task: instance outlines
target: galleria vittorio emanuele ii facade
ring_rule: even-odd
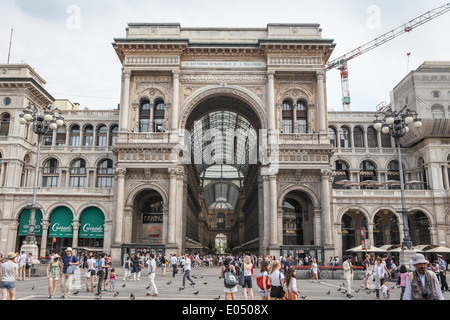
[[[46,83],[33,68],[24,64],[0,64],[0,252],[19,251],[27,235],[35,172],[38,171],[36,224],[35,231],[40,257],[51,251],[62,252],[66,247],[110,253],[116,263],[124,253],[151,251],[171,253],[192,252],[233,252],[238,253],[314,255],[322,265],[332,256],[345,256],[348,250],[361,244],[361,229],[371,246],[397,248],[404,238],[399,167],[403,168],[410,235],[414,246],[449,246],[450,240],[450,62],[427,61],[404,77],[392,91],[392,105],[407,106],[418,113],[423,125],[420,129],[413,128],[400,140],[403,163],[399,164],[394,138],[374,129],[375,111],[330,111],[338,108],[338,103],[327,101],[326,64],[335,47],[333,40],[323,38],[318,24],[270,24],[260,29],[183,28],[178,24],[141,24],[128,24],[126,37],[114,39],[113,47],[123,66],[120,108],[108,110],[88,109],[66,100],[56,100],[45,88]],[[65,125],[44,135],[40,152],[39,168],[35,166],[37,154],[37,136],[28,125],[20,125],[20,115],[30,102],[41,109],[52,103],[62,112]]]

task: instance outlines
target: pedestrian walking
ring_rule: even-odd
[[[292,267],[289,267],[286,273],[284,288],[283,288],[285,292],[284,300],[298,300],[299,298],[299,294],[297,286],[296,274],[296,270]]]
[[[47,277],[49,281],[48,288],[48,290],[49,294],[48,299],[52,299],[55,295],[58,281],[62,275],[63,264],[60,260],[60,256],[56,253],[53,257],[53,261],[50,261],[47,267]]]
[[[15,285],[17,278],[19,266],[14,262],[14,258],[18,255],[15,252],[9,252],[6,258],[7,262],[1,264],[0,275],[0,286],[2,294],[2,300],[7,300],[8,293],[9,291],[10,300],[15,300]]]
[[[370,268],[370,254],[366,254],[365,259],[363,262],[364,278],[362,282],[361,287],[365,289],[368,289],[368,283]]]
[[[272,266],[270,274],[270,277],[272,285],[270,292],[270,299],[273,300],[279,300],[283,298],[284,297],[284,293],[283,289],[284,285],[284,279],[285,279],[284,275],[281,271],[280,273],[281,265],[279,260],[276,260],[272,262]]]
[[[86,291],[89,292],[93,292],[94,290],[94,284],[96,276],[96,263],[95,259],[93,255],[91,255],[87,261],[87,269],[88,269],[86,273]],[[89,288],[89,283],[90,285],[91,288]]]
[[[263,287],[259,286],[259,292],[261,296],[262,300],[269,300],[269,291],[271,284],[271,282],[269,274],[269,267],[270,265],[268,260],[263,260],[265,261],[261,261],[260,274],[262,286]]]
[[[385,280],[383,280],[383,285],[381,287],[382,295],[384,300],[390,299],[389,298],[390,296],[389,292],[390,288],[387,285],[387,281]]]
[[[444,299],[439,282],[434,272],[427,270],[427,266],[428,262],[422,254],[417,253],[412,257],[411,263],[414,267],[414,271],[408,273],[408,277],[406,277],[406,281],[404,299],[407,300],[444,300]]]
[[[109,290],[110,292],[114,292],[116,280],[115,268],[111,268],[109,274]]]
[[[133,280],[136,281],[140,281],[140,275],[142,267],[141,261],[139,257],[137,255],[133,261],[132,268]]]
[[[102,294],[104,293],[102,288],[104,285],[104,280],[106,272],[106,270],[108,267],[105,260],[106,254],[102,253],[100,256],[100,258],[98,264],[98,269],[97,273],[98,277],[97,290],[97,295]]]
[[[347,258],[347,260],[343,262],[344,278],[346,280],[347,286],[347,297],[352,298],[352,291],[353,277],[354,277],[352,265],[353,256],[349,255]]]
[[[20,280],[24,281],[26,277],[26,268],[27,262],[26,264],[27,258],[26,252],[22,251],[21,250],[21,254],[19,258],[19,280]]]
[[[385,274],[385,269],[384,265],[383,265],[380,257],[377,257],[376,262],[373,273],[374,277],[374,286],[376,293],[376,299],[379,299],[380,295],[380,291],[382,282],[384,280]]]
[[[319,272],[318,265],[315,258],[314,257],[311,263],[311,267],[309,272],[312,273],[312,281],[314,284],[314,279],[316,279],[318,283],[320,282],[319,277]]]
[[[405,291],[406,282],[406,278],[408,275],[407,269],[405,265],[401,265],[399,269],[399,273],[398,280],[397,284],[400,285],[401,291],[400,296],[400,300],[403,300],[403,298]]]
[[[131,278],[132,264],[131,257],[127,255],[126,260],[124,263],[124,272],[123,281],[126,281],[127,276],[128,278],[131,282]]]
[[[167,260],[164,255],[161,255],[161,259],[160,260],[162,272],[162,276],[165,277],[166,275]]]
[[[175,254],[172,254],[170,259],[170,263],[172,267],[173,275],[174,278],[177,272],[177,258]]]
[[[152,296],[156,296],[158,295],[158,291],[155,283],[156,271],[157,265],[156,267],[156,262],[154,258],[154,254],[150,254],[149,257],[148,275],[149,281],[149,290],[146,295]]]
[[[32,261],[32,253],[29,253],[27,257],[26,264],[26,269],[28,272],[28,279],[29,281],[31,277]]]
[[[195,282],[190,278],[191,264],[192,262],[190,258],[189,254],[185,254],[185,259],[184,265],[182,269],[184,273],[183,276],[182,283],[182,287],[185,287],[185,283],[186,279],[187,279],[192,283],[190,284],[195,285]]]
[[[74,272],[76,268],[79,264],[79,260],[76,256],[72,254],[72,248],[68,247],[66,250],[66,254],[62,260],[63,266],[63,270],[61,278],[61,294],[60,298],[64,299],[68,299],[70,297],[73,277],[74,276]]]
[[[252,286],[253,265],[250,256],[245,255],[244,260],[244,267],[243,265],[244,281],[243,288],[244,300],[247,300],[248,297],[247,292],[247,290],[250,296],[250,300],[253,300],[254,298]]]
[[[231,260],[230,258],[226,258],[222,267],[221,273],[221,277],[224,278],[224,284],[225,300],[229,300],[231,295],[231,300],[236,300],[236,296],[235,295],[237,291],[237,285],[235,284],[236,285],[227,284],[226,272],[227,273],[229,273],[235,276],[236,276],[236,272],[235,267],[231,264]]]
[[[444,256],[437,254],[438,262],[439,278],[441,285],[441,290],[442,292],[447,291],[449,291],[449,287],[446,280],[446,274],[447,266],[446,262],[442,259],[443,257]]]

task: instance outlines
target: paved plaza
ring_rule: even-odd
[[[220,277],[221,270],[218,266],[213,268],[192,269],[191,276],[196,283],[193,287],[187,280],[185,289],[181,290],[182,282],[182,274],[180,273],[173,277],[171,272],[167,272],[164,278],[159,267],[155,280],[159,295],[155,297],[151,296],[146,296],[148,284],[148,278],[145,272],[142,272],[140,281],[122,281],[124,268],[116,268],[117,280],[113,293],[108,291],[101,295],[101,300],[131,300],[133,295],[135,300],[212,300],[217,299],[224,300],[223,281]],[[302,279],[297,279],[297,283],[302,300],[375,300],[375,290],[370,291],[360,288],[361,280],[354,280],[353,291],[353,298],[346,298],[344,280],[340,279],[329,279],[314,283],[310,280]],[[47,300],[48,292],[48,278],[42,277],[33,277],[29,280],[16,282],[16,300]],[[94,300],[100,297],[93,292],[86,292],[85,276],[76,276],[72,289],[72,293],[69,300]],[[400,294],[400,287],[395,287],[395,282],[389,282],[389,286],[394,288],[390,290],[390,300],[399,300]],[[253,276],[254,300],[261,300],[255,281],[260,272],[256,270]],[[244,298],[242,289],[239,285],[236,297],[241,302]],[[59,282],[54,300],[59,300],[60,291]],[[78,274],[83,275],[87,269],[80,269]],[[444,293],[444,297],[450,298],[450,293]]]

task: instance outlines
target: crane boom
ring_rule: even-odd
[[[431,10],[378,37],[367,43],[354,49],[347,53],[327,63],[326,70],[327,71],[335,68],[341,70],[341,80],[344,110],[349,110],[350,102],[350,97],[348,81],[348,77],[347,62],[401,35],[408,32],[421,25],[449,11],[450,11],[450,2],[437,8]]]

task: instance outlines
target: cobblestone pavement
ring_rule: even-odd
[[[122,281],[124,268],[116,268],[117,279],[114,292],[107,291],[101,295],[101,300],[131,300],[132,293],[136,300],[210,300],[218,299],[224,300],[223,279],[219,278],[221,269],[217,267],[210,268],[192,269],[191,276],[196,283],[193,287],[187,280],[185,289],[181,290],[182,282],[182,274],[180,273],[173,277],[171,272],[167,270],[165,278],[161,274],[159,267],[155,280],[159,295],[155,297],[146,295],[148,284],[148,278],[145,267],[142,271],[140,281]],[[323,280],[319,283],[304,279],[297,279],[297,283],[302,300],[375,300],[375,290],[370,291],[360,288],[361,280],[353,280],[353,298],[349,298],[344,294],[345,288],[344,280],[333,279]],[[46,277],[32,277],[31,280],[16,281],[16,300],[47,300],[48,294],[48,281]],[[78,269],[72,288],[72,293],[68,300],[94,300],[100,297],[93,292],[87,292],[84,275],[86,269]],[[395,282],[390,282],[389,286],[394,288],[390,290],[390,300],[399,300],[401,289],[395,286]],[[256,269],[253,279],[254,300],[261,300],[256,283],[256,278],[260,273]],[[238,286],[236,297],[239,301],[244,299],[242,287]],[[61,290],[58,282],[58,286],[54,300],[60,300]],[[444,293],[444,297],[450,299],[450,293]]]

